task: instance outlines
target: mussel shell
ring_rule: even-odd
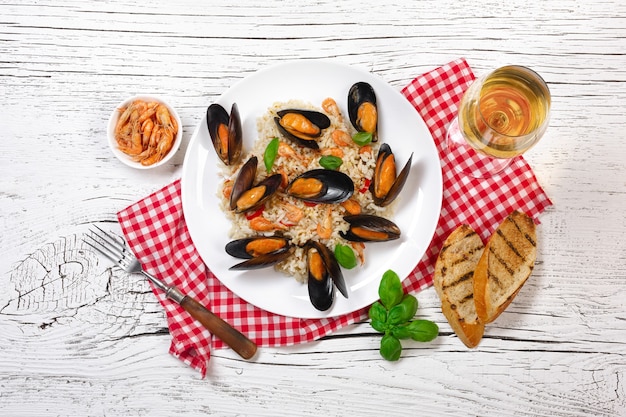
[[[252,259],[254,256],[247,251],[248,244],[254,241],[263,240],[276,240],[284,242],[284,247],[261,256],[277,254],[289,251],[292,246],[288,238],[280,236],[253,236],[250,237],[238,239],[228,242],[225,249],[228,254],[234,257],[242,259]]]
[[[321,135],[322,130],[328,128],[331,123],[329,118],[325,114],[311,110],[290,109],[286,109],[277,112],[278,117],[274,119],[279,131],[284,137],[293,141],[302,146],[313,149],[319,149],[319,145],[315,139]],[[290,113],[300,114],[306,118],[320,129],[319,133],[315,135],[302,135],[307,138],[301,138],[292,134],[283,127],[280,122],[283,116]]]
[[[235,207],[234,211],[237,213],[240,213],[256,209],[259,207],[275,194],[282,182],[282,174],[275,174],[266,178],[252,187],[265,186],[265,190],[263,196],[262,196],[252,204],[241,208],[237,206],[237,204],[243,195],[243,192],[240,198],[235,201]]]
[[[290,182],[286,189],[287,194],[305,201],[315,203],[340,203],[345,201],[353,195],[354,191],[354,183],[348,175],[339,171],[323,169],[315,169],[303,173]],[[295,181],[302,178],[313,178],[319,180],[322,184],[322,189],[316,196],[310,197],[300,196],[290,191]]]
[[[344,220],[350,224],[350,229],[346,232],[340,232],[340,235],[346,240],[358,242],[380,242],[394,240],[399,238],[401,234],[399,227],[391,221],[385,218],[375,215],[362,214],[356,215],[344,216]],[[382,235],[380,236],[365,237],[357,235],[353,232],[353,228],[360,228]]]
[[[316,309],[324,311],[330,308],[334,300],[334,293],[333,284],[344,297],[348,298],[348,293],[341,269],[334,256],[328,247],[321,243],[316,241],[309,241],[305,246],[305,250],[307,258],[308,282],[307,280],[309,297],[311,302]],[[309,266],[309,253],[312,249],[316,250],[320,256],[324,267],[323,276],[318,280],[311,272]]]
[[[307,270],[308,274],[307,285],[309,298],[312,304],[317,310],[324,311],[328,310],[332,306],[334,299],[334,291],[333,284],[328,271],[324,264],[323,268],[324,268],[322,277],[318,279],[311,273],[309,264],[311,253],[314,247],[310,246],[305,248],[307,261]]]
[[[231,210],[235,210],[237,201],[238,201],[242,194],[251,188],[254,182],[258,164],[258,159],[256,156],[252,156],[240,169],[234,182],[230,198],[230,206]]]
[[[227,165],[231,165],[237,162],[241,155],[243,141],[242,132],[242,126],[237,104],[233,103],[230,114],[219,104],[214,103],[207,108],[207,123],[209,134],[218,157]],[[228,148],[226,154],[222,154],[219,150],[221,146],[218,131],[220,125],[226,125],[228,128]]]
[[[271,266],[285,259],[291,255],[291,250],[286,250],[288,251],[279,252],[252,258],[232,266],[228,269],[233,270],[244,270],[259,269]]]
[[[349,118],[352,124],[357,131],[361,132],[365,132],[358,119],[358,115],[359,107],[364,103],[368,102],[377,108],[377,103],[375,91],[371,85],[365,82],[357,82],[350,87],[348,94],[348,112]],[[377,131],[378,121],[376,127],[372,133],[373,135],[373,141],[377,141]]]
[[[379,179],[377,176],[377,170],[374,171],[374,176],[370,185],[369,190],[371,193],[374,203],[380,207],[384,207],[388,205],[396,199],[403,187],[409,175],[412,161],[413,153],[411,153],[408,161],[400,172],[396,177],[393,184],[385,196],[378,196],[375,192]],[[382,159],[381,163],[387,158],[392,155],[391,147],[386,143],[381,145],[377,158],[376,166],[378,166],[380,160]]]

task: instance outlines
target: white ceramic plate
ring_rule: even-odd
[[[355,311],[377,300],[380,280],[385,270],[392,269],[403,279],[412,271],[424,254],[433,236],[440,213],[442,197],[442,182],[441,167],[433,139],[423,120],[402,94],[371,73],[331,61],[316,60],[288,62],[259,71],[232,86],[216,101],[229,111],[233,102],[237,103],[242,120],[244,137],[244,152],[248,152],[257,138],[256,121],[274,102],[299,99],[319,106],[324,98],[333,97],[347,116],[347,94],[351,85],[359,81],[370,82],[376,93],[379,112],[379,139],[390,144],[399,164],[404,166],[410,154],[414,153],[410,175],[400,196],[393,221],[400,227],[403,236],[397,241],[366,244],[366,265],[342,272],[350,291],[348,300],[337,292],[333,306],[325,312],[316,310],[308,300],[307,286],[270,268],[248,271],[232,271],[228,268],[238,262],[224,251],[231,223],[219,208],[217,193],[219,176],[218,160],[207,130],[206,116],[198,125],[191,139],[184,161],[182,179],[182,204],[190,235],[204,262],[225,286],[251,304],[276,314],[301,318],[331,317]]]

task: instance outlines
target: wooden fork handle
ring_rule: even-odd
[[[230,347],[244,359],[250,359],[255,355],[257,348],[256,344],[244,335],[222,319],[214,314],[193,298],[188,296],[183,296],[179,303],[189,314],[197,320],[214,335],[218,337],[226,344]]]

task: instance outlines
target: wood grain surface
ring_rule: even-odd
[[[155,2],[50,0],[37,1],[16,0],[0,3],[0,343],[0,416],[143,416],[196,415],[315,416],[416,415],[473,416],[626,416],[626,162],[626,4],[620,0],[503,1],[341,1],[291,2],[268,0]],[[227,349],[213,352],[206,380],[168,353],[170,339],[163,311],[143,278],[124,274],[84,248],[80,238],[91,223],[116,228],[115,212],[179,177],[187,144],[206,107],[236,81],[272,64],[294,59],[329,58],[372,71],[399,90],[417,75],[463,56],[478,74],[508,62],[530,66],[545,77],[553,96],[551,124],[545,137],[526,156],[554,204],[543,216],[538,231],[538,260],[535,271],[509,309],[489,326],[479,348],[469,351],[449,329],[432,288],[418,294],[419,316],[439,323],[441,334],[433,343],[405,343],[401,360],[386,363],[377,352],[380,338],[365,321],[314,343],[287,348],[261,348],[251,363]],[[137,92],[168,96],[183,120],[184,144],[169,164],[154,171],[136,171],[121,164],[108,149],[105,132],[109,115],[118,103]]]

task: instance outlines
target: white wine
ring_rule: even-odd
[[[507,66],[494,71],[483,80],[473,83],[463,97],[459,111],[459,128],[469,144],[478,151],[497,158],[510,158],[521,154],[533,146],[541,137],[547,128],[551,101],[548,87],[540,76],[528,68],[517,66]]]

